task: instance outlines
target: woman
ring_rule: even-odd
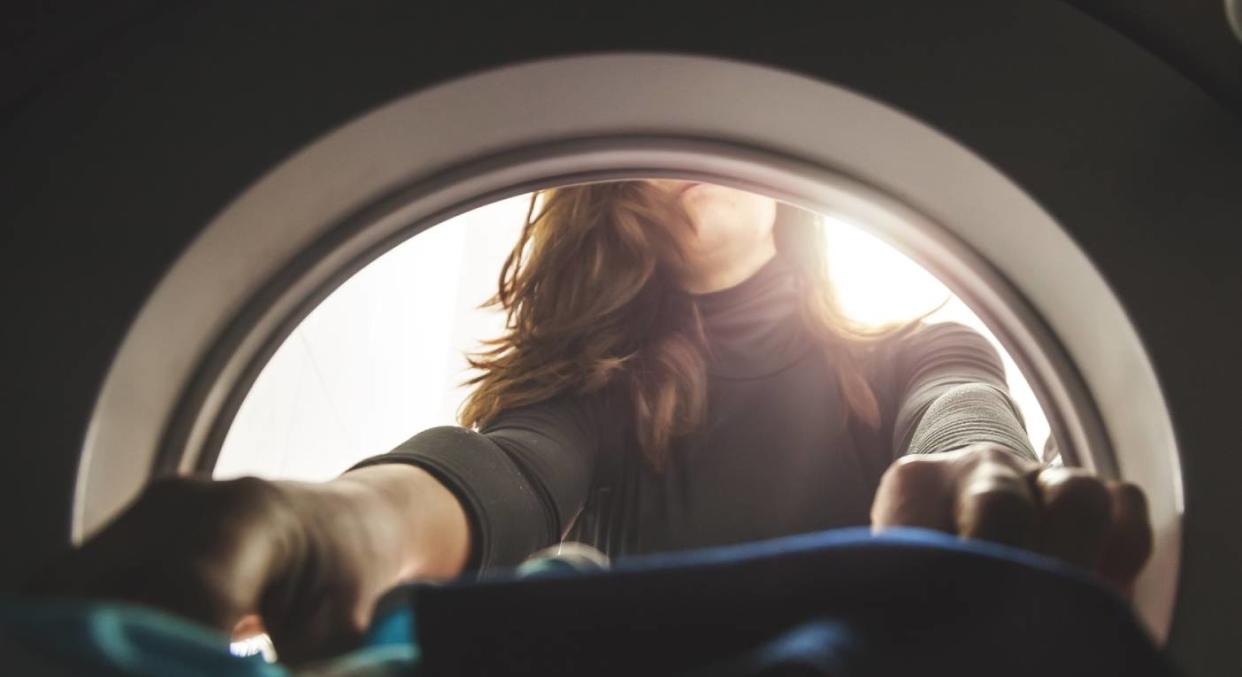
[[[391,453],[370,458],[331,483],[170,480],[155,483],[137,503],[84,547],[45,587],[63,592],[117,596],[171,609],[227,630],[258,612],[286,660],[327,655],[348,647],[367,622],[376,597],[401,580],[441,578],[513,564],[562,539],[586,542],[614,556],[743,542],[850,525],[918,526],[1029,547],[1094,570],[1125,591],[1151,550],[1143,496],[1133,486],[1103,483],[1076,470],[1040,467],[1008,395],[999,358],[984,338],[962,326],[913,323],[873,330],[855,327],[841,315],[826,275],[822,229],[815,216],[765,197],[717,185],[671,180],[583,184],[547,191],[503,269],[495,302],[508,312],[507,333],[474,359],[476,387],[462,412],[463,427],[446,426],[422,432]]]

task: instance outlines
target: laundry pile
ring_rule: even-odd
[[[380,601],[364,645],[348,655],[297,670],[253,656],[232,656],[225,637],[204,627],[153,610],[119,604],[12,600],[0,606],[0,650],[13,674],[234,675],[239,677],[425,675],[676,675],[686,676],[821,675],[844,676],[912,674],[1154,676],[1173,673],[1124,601],[1076,569],[1024,551],[912,529],[872,536],[866,529],[848,529],[707,550],[632,558],[613,563],[587,549],[572,546],[542,553],[514,571],[482,580],[398,587]]]

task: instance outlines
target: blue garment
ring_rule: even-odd
[[[1025,551],[919,530],[895,530],[875,538],[865,529],[848,529],[708,550],[620,560],[610,572],[554,575],[533,579],[496,579],[443,586],[413,586],[404,592],[417,620],[424,670],[435,675],[912,675],[1112,675],[1137,677],[1169,674],[1169,668],[1124,601],[1077,569]]]
[[[686,677],[774,675],[1127,675],[1171,675],[1169,667],[1123,601],[1076,569],[1024,551],[917,530],[896,530],[875,538],[861,528],[785,538],[748,545],[622,560],[610,571],[579,571],[570,566],[539,566],[480,581],[399,587],[381,600],[363,648],[320,667],[325,675],[682,675]],[[223,635],[167,614],[122,604],[16,601],[0,605],[0,627],[6,674],[217,675],[282,677],[290,671],[256,657],[232,657]]]

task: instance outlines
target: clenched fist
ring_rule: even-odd
[[[1134,484],[1102,480],[1076,468],[1042,466],[994,444],[980,444],[949,452],[905,456],[893,464],[882,478],[871,509],[872,528],[876,531],[898,526],[929,528],[969,538],[988,540],[1039,552],[1092,571],[1129,598],[1135,579],[1152,552],[1152,535],[1145,497]]]

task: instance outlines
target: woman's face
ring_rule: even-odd
[[[684,287],[689,291],[699,293],[725,288],[743,280],[774,256],[773,228],[777,208],[776,201],[768,197],[720,185],[679,180],[652,179],[647,181],[681,202],[691,218],[691,230],[674,229],[672,233],[685,255],[685,259],[677,263]]]

